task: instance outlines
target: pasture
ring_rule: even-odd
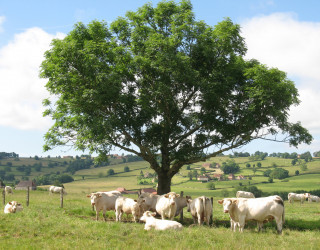
[[[319,249],[320,231],[320,203],[290,204],[285,201],[286,221],[282,235],[277,235],[274,221],[265,225],[265,231],[258,234],[255,223],[248,223],[243,233],[232,233],[229,228],[229,219],[228,214],[224,214],[221,206],[216,201],[222,197],[216,197],[214,193],[207,192],[208,196],[214,197],[213,208],[213,223],[210,227],[206,226],[199,227],[192,224],[191,215],[184,209],[183,231],[144,231],[142,223],[122,222],[115,222],[115,213],[111,211],[107,212],[108,219],[105,223],[101,217],[99,221],[95,221],[95,214],[90,207],[90,200],[86,196],[88,188],[84,186],[76,192],[71,183],[66,186],[68,193],[64,198],[64,208],[60,208],[60,195],[49,195],[47,191],[31,191],[29,208],[25,205],[26,191],[15,191],[13,195],[8,195],[6,200],[19,200],[24,207],[24,211],[16,214],[6,214],[0,213],[0,243],[1,249],[89,249],[97,248],[118,249],[249,249],[261,248],[266,249]],[[134,195],[126,195],[124,196],[137,197]],[[179,220],[179,216],[174,219]],[[3,212],[3,204],[1,208]]]

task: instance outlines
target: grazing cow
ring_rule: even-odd
[[[173,192],[171,192],[169,193],[164,195],[159,198],[156,204],[156,209],[157,213],[161,215],[161,218],[164,220],[167,216],[172,221],[176,214],[177,206],[176,201],[177,197],[180,197],[180,195]]]
[[[310,194],[309,193],[299,194],[293,193],[289,193],[288,195],[288,199],[289,203],[293,203],[295,201],[300,201],[300,204],[303,204],[306,199],[309,198]]]
[[[106,220],[106,211],[113,210],[115,210],[115,203],[117,199],[119,196],[114,194],[98,193],[93,193],[89,196],[90,195],[86,196],[91,198],[91,205],[96,207],[96,219],[98,222],[99,213],[102,209],[105,222]]]
[[[121,221],[122,215],[124,213],[133,215],[133,221],[137,222],[142,215],[143,213],[143,205],[144,201],[140,201],[134,200],[130,198],[124,197],[118,197],[116,200],[115,204],[116,216],[116,221]]]
[[[238,198],[255,198],[254,194],[250,192],[241,191],[237,191],[236,196]]]
[[[150,210],[148,211],[156,212],[156,206],[158,199],[162,196],[160,195],[153,194],[147,193],[143,193],[139,196],[138,201],[144,200],[144,209],[145,211]]]
[[[196,225],[196,220],[198,220],[198,224],[201,225],[205,222],[204,221],[206,222],[209,227],[210,218],[212,214],[212,209],[213,211],[212,205],[210,199],[204,196],[202,196],[193,200],[189,199],[187,200],[188,212],[191,212],[194,222]]]
[[[5,186],[5,193],[7,194],[11,193],[9,194],[13,194],[13,190],[12,187],[8,186]]]
[[[156,215],[155,211],[154,213],[149,212],[151,211],[146,211],[140,219],[141,221],[146,222],[144,229],[146,230],[150,230],[153,228],[156,230],[166,230],[170,229],[179,230],[183,228],[182,224],[179,223],[179,222],[168,220],[162,220],[154,218],[155,214]]]
[[[244,227],[246,221],[252,220],[257,221],[260,230],[262,227],[263,223],[275,218],[276,221],[278,233],[282,233],[282,227],[284,223],[285,219],[285,213],[283,200],[278,196],[272,196],[270,197],[266,197],[253,199],[243,198],[228,198],[218,201],[219,204],[223,204],[223,208],[225,213],[229,213],[230,217],[234,222],[234,228],[239,225],[239,231],[243,232]]]
[[[54,186],[50,186],[49,189],[49,194],[54,193],[61,193],[61,192],[66,195],[67,193],[63,187]]]
[[[12,201],[8,203],[7,203],[4,209],[4,213],[6,214],[10,213],[14,213],[19,212],[23,210],[23,206],[19,203],[16,201]]]
[[[320,202],[320,197],[312,195],[311,194],[308,198],[308,201],[311,202]]]

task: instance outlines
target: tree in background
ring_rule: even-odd
[[[306,152],[300,155],[300,159],[304,159],[306,161],[304,162],[308,162],[312,161],[312,156],[310,152],[308,152],[310,151]]]
[[[288,79],[285,73],[275,68],[269,68],[255,60],[245,60],[246,45],[240,34],[240,27],[227,18],[212,28],[203,21],[196,21],[190,1],[183,0],[179,3],[172,1],[160,1],[156,7],[146,4],[135,12],[128,12],[124,17],[120,17],[108,26],[105,22],[94,21],[87,25],[77,23],[72,31],[62,40],[56,39],[52,41],[51,48],[45,54],[45,59],[41,66],[41,77],[49,79],[45,87],[54,97],[54,104],[47,98],[43,103],[47,108],[43,115],[52,117],[56,121],[46,134],[44,150],[47,151],[56,146],[72,144],[77,150],[87,149],[92,152],[97,152],[102,161],[114,146],[143,158],[158,175],[158,195],[171,191],[171,179],[185,165],[205,160],[246,144],[255,139],[264,139],[289,143],[292,147],[304,143],[310,144],[312,137],[300,123],[289,123],[288,114],[291,107],[299,103],[297,90],[293,82]],[[161,161],[157,161],[160,154]],[[276,135],[281,134],[281,139]]]
[[[129,172],[130,170],[131,169],[127,166],[124,167],[124,172]]]
[[[223,162],[222,165],[221,170],[225,173],[223,174],[237,173],[240,169],[239,165],[233,160],[227,160],[227,162]]]
[[[115,174],[115,171],[113,169],[109,169],[107,172],[107,176],[110,176]]]

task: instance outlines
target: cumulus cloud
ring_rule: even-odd
[[[44,86],[46,81],[43,79],[39,79],[39,67],[44,58],[43,55],[45,51],[49,49],[49,46],[53,38],[61,38],[65,35],[61,34],[51,35],[39,28],[32,28],[15,35],[14,40],[0,49],[0,73],[1,77],[0,92],[0,125],[5,126],[12,127],[24,130],[45,130],[50,126],[51,122],[48,118],[43,118],[42,114],[43,110],[42,104],[42,100],[48,96]]]
[[[2,25],[5,20],[5,16],[0,16],[0,33],[4,31],[4,30],[2,26]]]
[[[266,16],[261,16],[246,20],[241,24],[243,37],[245,38],[248,49],[247,58],[256,58],[262,63],[270,67],[276,67],[288,73],[288,78],[294,80],[299,91],[301,103],[298,107],[293,107],[290,113],[290,120],[294,122],[301,121],[303,126],[309,129],[310,133],[320,133],[320,110],[316,107],[320,107],[320,97],[319,99],[320,90],[319,86],[320,78],[319,70],[320,66],[320,52],[319,48],[320,40],[320,23],[299,21],[297,17],[294,13],[276,13]]]

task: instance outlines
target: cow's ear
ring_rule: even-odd
[[[232,200],[232,203],[237,204],[238,202],[238,200]]]
[[[176,197],[180,197],[180,194],[176,194]]]
[[[13,205],[11,204],[13,203],[9,202],[10,205]]]
[[[19,204],[18,202],[17,206],[21,206],[20,202]]]
[[[137,200],[134,200],[134,202],[137,202]]]
[[[186,196],[186,199],[191,199],[191,196]]]
[[[167,194],[164,195],[165,198],[169,198],[169,195]]]
[[[185,200],[188,202],[186,203],[191,203],[193,201],[190,199]]]
[[[219,205],[220,204],[223,204],[223,200],[218,200]]]
[[[102,195],[100,194],[98,194],[97,197],[102,197]]]
[[[154,212],[150,214],[153,216],[156,216],[156,212]]]
[[[92,196],[90,195],[86,195],[86,197],[90,198]]]

